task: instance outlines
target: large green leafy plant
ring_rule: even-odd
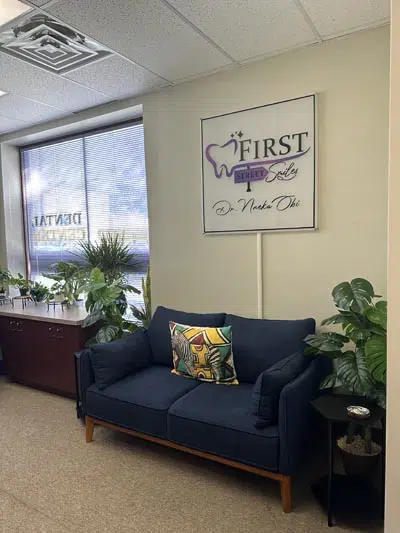
[[[332,296],[338,313],[322,321],[321,326],[336,325],[342,326],[343,334],[335,332],[322,332],[306,337],[305,342],[309,345],[307,352],[314,355],[324,354],[333,360],[333,372],[321,383],[321,388],[330,387],[340,383],[351,393],[364,396],[381,404],[385,404],[386,390],[386,358],[387,302],[378,298],[382,296],[376,295],[373,287],[370,282],[362,278],[357,278],[349,282],[340,283],[332,290]]]
[[[122,275],[111,282],[107,282],[104,274],[98,267],[91,270],[90,278],[82,288],[87,294],[85,305],[88,312],[89,313],[84,322],[83,327],[89,327],[99,322],[100,328],[97,332],[95,338],[91,339],[90,343],[105,343],[122,337],[132,332],[136,327],[134,323],[125,317],[125,313],[127,308],[126,298],[125,293],[135,293],[140,294],[140,291],[134,287],[125,283],[124,277]]]
[[[151,287],[150,266],[147,270],[146,278],[142,278],[142,287],[143,305],[139,307],[135,305],[130,306],[132,314],[136,321],[136,325],[138,329],[147,329],[150,323],[152,317],[151,310]]]
[[[94,268],[98,268],[104,274],[106,282],[112,282],[120,278],[124,273],[136,270],[138,265],[135,261],[134,255],[130,252],[130,247],[119,234],[106,233],[102,235],[97,242],[83,241],[79,242],[79,247],[76,254],[85,264],[89,271]]]
[[[50,294],[62,294],[65,300],[68,304],[72,304],[78,300],[81,294],[82,290],[81,291],[82,284],[85,278],[85,273],[82,267],[77,262],[69,262],[59,261],[49,266],[49,269],[54,272],[44,274],[45,277],[50,279],[55,282],[50,289]]]

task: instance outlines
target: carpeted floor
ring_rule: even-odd
[[[337,527],[333,530],[327,527],[325,515],[315,502],[304,480],[294,487],[294,511],[286,516],[281,509],[277,483],[161,447],[101,428],[96,428],[93,442],[86,445],[82,423],[76,419],[72,401],[16,385],[0,380],[0,533],[133,533],[295,533],[340,533],[350,530]]]

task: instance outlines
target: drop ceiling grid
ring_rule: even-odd
[[[109,97],[102,93],[79,85],[74,82],[29,64],[22,60],[11,57],[4,53],[0,53],[0,69],[1,75],[0,84],[0,88],[8,93],[14,93],[32,100],[39,102],[67,111],[74,111],[104,103],[109,100]]]
[[[323,38],[330,38],[357,30],[371,28],[380,23],[388,22],[390,17],[390,0],[362,0],[362,2],[353,0],[299,0],[308,14],[313,23]]]
[[[179,80],[184,77],[200,75],[231,64],[228,58],[198,33],[160,0],[134,0],[87,0],[83,3],[79,0],[63,0],[48,8],[48,13],[54,16],[135,62],[169,81]]]
[[[185,0],[168,0],[169,3],[208,36],[237,61],[247,60],[255,56],[266,55],[280,52],[284,48],[291,48],[295,46],[303,46],[318,41],[314,32],[293,0],[260,0],[256,2],[252,0],[220,0],[216,2],[209,0],[205,2],[189,2]]]
[[[93,89],[100,87],[103,92],[111,97],[117,98],[132,97],[169,84],[168,82],[146,70],[125,60],[118,56],[112,56],[85,66],[63,75],[64,77],[86,87]]]

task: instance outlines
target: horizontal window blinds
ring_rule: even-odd
[[[131,283],[140,287],[141,277],[145,275],[149,259],[149,241],[143,124],[137,123],[128,126],[102,132],[88,134],[74,139],[21,150],[21,161],[26,204],[27,250],[32,279],[40,279],[42,273],[48,272],[48,267],[56,261],[78,260],[74,254],[80,240],[96,241],[104,233],[121,234],[140,265],[139,271],[129,276]]]

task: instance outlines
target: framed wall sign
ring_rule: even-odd
[[[316,94],[208,118],[201,120],[202,137],[203,233],[254,232],[311,229],[316,229]]]

